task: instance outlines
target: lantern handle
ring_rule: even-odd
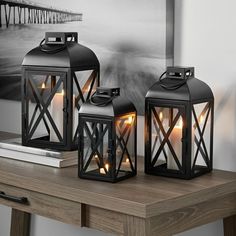
[[[94,102],[93,97],[91,97],[90,102],[91,104],[97,106],[104,107],[110,103],[113,99],[113,97],[108,99],[104,102],[99,102],[101,103],[97,102]]]
[[[43,48],[43,45],[46,45],[42,43],[44,43],[45,39],[45,37],[40,43],[39,48],[40,46],[40,50],[46,53],[53,54],[57,53],[64,50],[67,46],[66,44],[63,45],[54,49],[47,49]],[[71,39],[69,42],[72,42],[72,36]]]
[[[98,87],[97,92],[96,92],[91,96],[90,100],[90,104],[97,106],[103,107],[109,104],[115,97],[119,96],[119,90],[118,88],[112,89],[105,89],[104,91],[102,90],[100,91]],[[97,101],[96,102],[96,98],[99,98],[101,99],[97,99]],[[108,92],[110,93],[107,93]]]
[[[164,73],[163,72],[159,78],[160,86],[165,89],[168,90],[176,90],[178,89],[185,84],[186,84],[187,80],[190,78],[190,74],[187,75],[187,78],[179,83],[177,83],[174,85],[168,85],[163,83],[163,80],[169,77],[164,77],[163,79],[163,77],[167,72],[166,70]],[[191,72],[189,71],[188,71],[186,72]]]

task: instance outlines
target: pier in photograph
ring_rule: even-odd
[[[82,13],[75,12],[61,9],[53,7],[45,6],[42,4],[38,4],[30,1],[22,0],[0,0],[0,28],[5,24],[7,28],[11,24],[53,24],[69,22],[74,21],[82,21]]]

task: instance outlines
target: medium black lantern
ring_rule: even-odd
[[[136,131],[136,123],[137,119],[136,110],[133,104],[125,98],[120,95],[120,88],[98,88],[96,92],[89,101],[83,104],[79,112],[79,177],[84,178],[112,182],[116,182],[129,177],[136,175]]]
[[[214,97],[212,92],[208,85],[194,77],[194,68],[168,67],[166,73],[166,77],[164,78],[165,73],[161,76],[159,81],[152,86],[146,95],[145,106],[145,173],[150,174],[189,179],[211,171],[212,167],[213,143],[213,124],[214,102]]]
[[[78,33],[68,33],[47,32],[44,39],[39,46],[30,51],[25,57],[22,64],[23,67],[22,72],[22,145],[46,148],[51,148],[61,150],[73,150],[77,149],[78,141],[78,111],[82,103],[89,99],[91,95],[99,84],[99,62],[96,56],[92,50],[77,43],[78,39]]]

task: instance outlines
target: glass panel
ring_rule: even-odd
[[[29,98],[27,103],[28,109],[28,121],[27,128],[30,139],[42,139],[54,142],[62,141],[63,135],[63,112],[65,92],[64,91],[63,81],[60,75],[42,75],[30,73],[28,77],[28,82],[27,86],[28,98]]]
[[[85,121],[83,127],[83,158],[83,163],[82,167],[84,172],[87,173],[94,175],[98,175],[105,176],[110,174],[109,172],[111,169],[111,162],[109,159],[109,154],[110,150],[108,145],[109,137],[109,133],[110,131],[108,126],[109,125],[104,123],[92,121]]]
[[[131,113],[117,118],[115,123],[116,129],[116,171],[118,178],[127,174],[127,172],[133,172],[135,168],[135,147],[136,149],[135,142],[135,129],[136,117],[135,113]]]
[[[73,120],[73,130],[72,134],[75,139],[77,135],[78,119],[78,112],[80,107],[84,101],[85,101],[95,92],[98,85],[98,74],[96,71],[92,70],[87,70],[83,71],[78,71],[74,72],[73,77],[73,109],[74,113]]]
[[[169,169],[175,170],[179,170],[182,165],[182,145],[183,127],[184,127],[182,115],[179,108],[158,107],[153,107],[151,114],[151,162],[154,167],[160,166],[165,167]]]
[[[210,150],[210,136],[211,120],[210,103],[205,102],[207,103],[194,104],[192,114],[192,121],[193,129],[192,127],[193,137],[194,143],[192,151],[192,167],[197,168],[200,166],[208,167],[207,166],[209,162]]]

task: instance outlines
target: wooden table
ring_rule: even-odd
[[[224,228],[226,236],[236,236],[236,173],[216,170],[211,173],[193,180],[189,181],[144,175],[140,170],[138,176],[119,183],[114,184],[77,179],[77,167],[71,167],[63,169],[59,169],[4,159],[0,159],[0,190],[9,195],[17,197],[26,197],[29,203],[23,204],[14,202],[0,198],[0,204],[12,207],[11,236],[24,236],[29,235],[30,214],[37,214],[71,224],[88,227],[119,235],[139,236],[150,235],[157,235],[159,236],[170,235],[204,224],[223,218],[224,218]]]
[[[0,198],[0,204],[12,207],[11,236],[25,236],[29,235],[30,220],[30,214],[36,214],[64,222],[65,223],[89,227],[118,235],[139,236],[153,235],[158,236],[168,236],[223,218],[225,236],[236,236],[236,173],[224,171],[216,170],[209,174],[197,178],[190,181],[152,176],[145,175],[142,170],[139,171],[136,177],[115,184],[86,180],[82,180],[77,177],[77,167],[71,167],[63,169],[59,169],[11,160],[0,158],[0,190],[6,194],[17,197],[27,197],[28,203],[17,203],[6,199]],[[141,170],[142,168],[142,159],[138,163]]]

